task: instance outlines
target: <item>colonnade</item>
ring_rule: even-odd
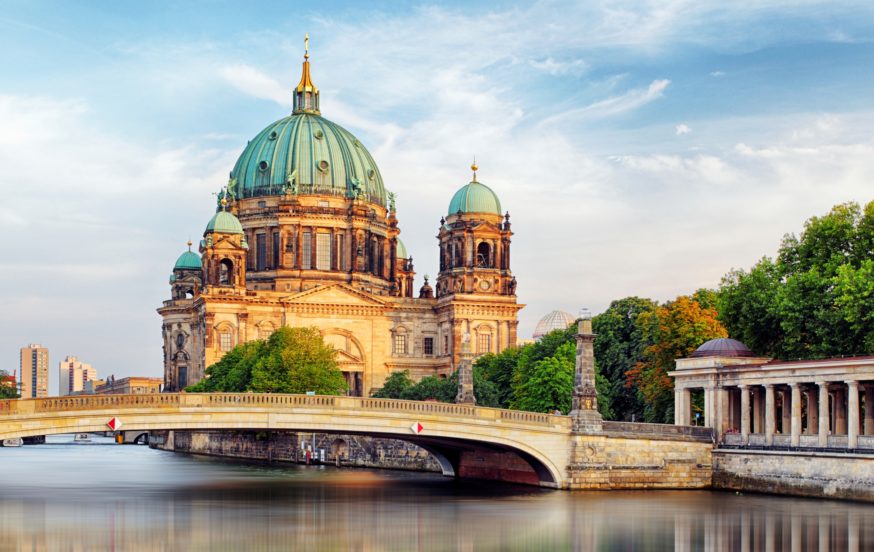
[[[739,383],[735,385],[712,385],[704,388],[678,387],[675,391],[675,421],[677,425],[694,424],[693,411],[693,393],[703,393],[703,425],[715,428],[718,441],[728,444],[855,449],[860,448],[874,448],[874,381],[849,380],[779,383]]]

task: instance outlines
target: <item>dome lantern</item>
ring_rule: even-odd
[[[305,36],[305,51],[301,79],[294,92],[293,105],[293,113],[309,113],[319,115],[319,92],[317,87],[313,84],[310,72],[310,67],[308,49],[309,38],[307,33]]]

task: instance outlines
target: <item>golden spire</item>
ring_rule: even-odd
[[[190,238],[187,242],[187,245],[190,252],[191,250],[191,248],[193,244],[193,243]]]
[[[473,172],[473,177],[472,181],[477,183],[476,175],[477,169],[478,171],[478,166],[475,159],[475,155],[473,161],[473,162],[470,167]]]
[[[296,88],[296,92],[300,93],[305,92],[318,93],[318,90],[313,83],[311,79],[308,49],[309,38],[307,33],[305,36],[305,51],[301,79]]]

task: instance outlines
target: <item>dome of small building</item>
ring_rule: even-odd
[[[533,336],[536,341],[545,335],[555,330],[565,330],[577,320],[570,314],[564,311],[559,310],[555,310],[544,316],[537,324]]]
[[[405,259],[409,258],[408,252],[404,244],[400,238],[398,238],[397,241],[396,257],[400,259]]]
[[[201,257],[189,250],[182,253],[177,260],[174,267],[174,270],[199,270],[202,268]]]
[[[502,214],[500,201],[496,194],[487,186],[475,180],[460,188],[453,196],[448,207],[448,214],[453,215],[459,212],[466,213],[487,213],[500,215]]]
[[[239,220],[231,213],[224,210],[219,210],[210,220],[205,230],[204,234],[214,233],[237,234],[243,234],[243,229]]]
[[[691,355],[692,358],[707,357],[755,357],[756,355],[744,344],[737,340],[729,338],[716,338],[708,341],[697,348]]]

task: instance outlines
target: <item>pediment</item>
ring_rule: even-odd
[[[362,358],[356,357],[346,351],[338,350],[336,358],[337,362],[341,364],[361,364],[364,362]]]
[[[385,301],[371,294],[357,290],[343,284],[323,285],[282,299],[284,303],[299,304],[309,304],[355,306],[382,307],[386,305]]]

